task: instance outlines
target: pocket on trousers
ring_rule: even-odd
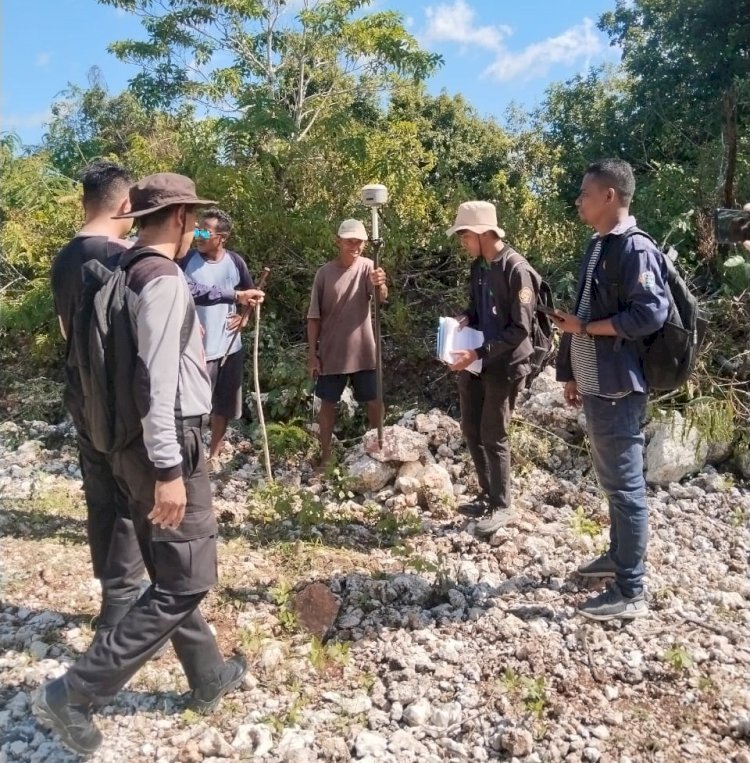
[[[157,589],[169,593],[184,595],[207,591],[216,584],[218,577],[216,536],[213,535],[186,541],[153,541],[151,545],[155,575],[154,582]]]
[[[217,534],[218,526],[212,505],[212,499],[209,476],[207,471],[199,428],[190,428],[185,430],[183,446],[183,477],[185,484],[187,499],[185,515],[179,527],[175,530],[153,526],[152,537],[155,541],[187,541]]]

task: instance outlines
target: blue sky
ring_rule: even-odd
[[[546,87],[553,81],[564,80],[596,63],[618,61],[618,53],[595,27],[600,14],[614,6],[614,0],[374,0],[372,8],[398,10],[404,14],[409,29],[425,47],[444,56],[444,66],[430,82],[431,91],[461,92],[483,114],[501,118],[512,101],[530,108],[541,101]],[[0,103],[0,130],[16,132],[27,144],[40,141],[53,99],[71,83],[86,86],[88,70],[94,65],[100,69],[111,92],[121,91],[138,70],[120,62],[107,51],[107,45],[114,40],[144,36],[138,18],[91,0],[0,0],[2,47]]]

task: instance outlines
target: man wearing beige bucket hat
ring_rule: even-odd
[[[307,316],[308,352],[308,371],[316,383],[315,393],[321,400],[319,431],[321,451],[320,466],[325,467],[331,459],[331,445],[337,407],[347,383],[351,383],[356,401],[365,405],[370,426],[376,428],[380,419],[380,405],[377,399],[375,338],[370,314],[371,299],[376,296],[382,303],[387,297],[386,275],[382,268],[375,270],[373,260],[361,256],[369,237],[364,225],[360,220],[348,219],[341,223],[336,238],[338,257],[318,269],[314,279]]]
[[[170,172],[147,176],[129,189],[130,210],[125,216],[139,220],[139,236],[132,249],[123,254],[111,282],[124,285],[124,305],[110,315],[111,336],[118,341],[129,334],[135,349],[134,369],[123,367],[132,357],[115,347],[115,356],[105,358],[106,382],[117,387],[116,405],[122,419],[124,407],[137,410],[141,420],[125,422],[128,437],[111,454],[112,470],[123,491],[152,584],[114,627],[97,635],[88,649],[65,675],[42,686],[34,699],[34,713],[60,736],[65,745],[82,755],[90,754],[100,746],[103,737],[90,718],[94,709],[110,702],[136,672],[170,640],[186,675],[191,691],[187,706],[197,712],[212,712],[226,693],[239,686],[247,666],[242,656],[224,661],[213,634],[197,607],[217,581],[216,519],[211,504],[211,491],[203,451],[202,436],[211,406],[211,392],[195,310],[184,275],[173,260],[186,252],[194,237],[195,207],[214,203],[197,196],[193,181]]]
[[[462,429],[476,469],[481,494],[474,503],[461,506],[460,512],[473,517],[485,517],[478,522],[476,530],[479,535],[491,535],[512,519],[511,498],[511,470],[508,431],[517,396],[531,370],[530,360],[533,353],[532,329],[541,278],[523,257],[504,241],[505,231],[498,226],[495,205],[484,201],[470,201],[460,205],[454,225],[446,231],[448,235],[458,235],[462,248],[472,257],[468,307],[459,318],[462,327],[469,326],[483,332],[483,344],[473,349],[456,353],[452,370],[458,373]],[[478,376],[466,370],[477,359],[482,359],[482,371]]]

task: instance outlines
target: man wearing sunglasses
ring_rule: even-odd
[[[212,387],[211,438],[209,453],[209,465],[215,469],[222,448],[229,420],[241,418],[242,413],[242,386],[244,354],[240,337],[232,344],[235,333],[243,328],[245,324],[235,305],[223,302],[207,305],[196,302],[197,314],[204,331],[203,338],[206,361]],[[263,292],[256,290],[246,264],[240,255],[226,248],[226,243],[231,233],[232,221],[225,212],[217,208],[209,208],[203,213],[195,232],[195,249],[191,250],[179,264],[189,279],[198,284],[214,289],[218,293],[239,295],[237,302],[254,306],[263,300]],[[222,361],[231,343],[233,350],[222,366]]]

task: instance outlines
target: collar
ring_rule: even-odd
[[[503,248],[498,252],[496,254],[491,263],[487,263],[486,259],[480,255],[481,262],[480,263],[480,267],[485,270],[490,270],[492,265],[500,260],[505,254],[508,247],[508,243],[504,243]]]
[[[630,215],[620,222],[611,230],[607,234],[601,235],[597,233],[593,237],[602,239],[610,235],[621,235],[627,230],[637,225],[635,216]]]

